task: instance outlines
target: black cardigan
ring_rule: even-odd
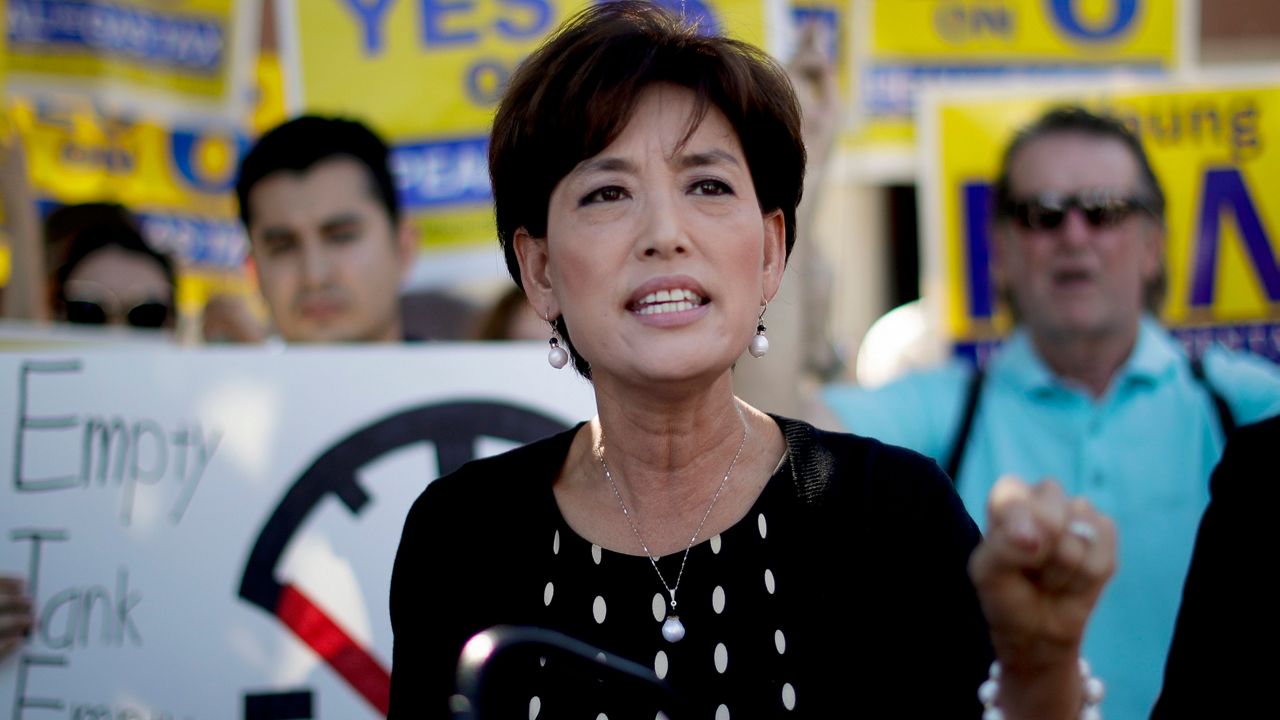
[[[808,648],[805,702],[795,708],[799,716],[980,717],[976,693],[994,653],[966,564],[981,536],[944,474],[931,459],[860,436],[822,431],[800,421],[775,417],[787,441],[787,464],[770,482],[791,485],[780,512],[792,577],[802,578],[802,590],[788,594],[795,618],[805,618],[807,637],[796,638],[795,647]],[[516,589],[538,587],[539,546],[526,541],[548,522],[538,508],[555,508],[546,501],[579,427],[500,455],[475,461],[427,486],[408,514],[394,567],[390,597],[394,642],[390,718],[446,717],[459,651],[471,635],[497,624],[534,625],[539,604],[518,601]]]

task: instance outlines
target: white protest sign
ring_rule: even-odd
[[[594,414],[591,386],[568,371],[556,372],[545,362],[545,346],[496,344],[305,350],[83,350],[0,355],[0,564],[0,573],[23,575],[34,592],[39,626],[18,654],[0,663],[0,716],[24,720],[181,720],[381,717],[385,711],[392,639],[387,612],[388,584],[402,523],[410,504],[430,480],[472,458],[498,452],[567,427]],[[475,532],[503,532],[477,524]]]

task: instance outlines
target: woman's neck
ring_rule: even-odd
[[[718,485],[742,439],[747,427],[741,406],[733,394],[730,379],[727,373],[723,379],[699,391],[679,396],[658,396],[644,391],[634,392],[605,383],[596,387],[599,413],[592,425],[595,452],[603,454],[613,472],[615,483],[636,496],[637,511],[658,497],[672,495],[688,495],[690,500],[704,495],[703,490]],[[624,498],[630,502],[631,498],[624,492]]]
[[[653,393],[633,392],[596,380],[598,415],[577,438],[555,493],[564,515],[576,531],[601,545],[626,552],[639,550],[620,506],[624,503],[637,530],[655,556],[683,550],[705,517],[707,524],[697,540],[703,540],[735,522],[757,498],[782,453],[782,436],[772,419],[735,399],[727,372],[724,378],[701,391],[683,396],[655,397]]]

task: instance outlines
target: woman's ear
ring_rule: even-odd
[[[781,283],[787,260],[785,218],[780,208],[764,215],[764,240],[762,274],[764,296],[766,300],[771,300],[777,293]]]
[[[545,314],[553,318],[559,315],[558,305],[554,295],[549,263],[548,243],[546,238],[535,238],[523,226],[515,231],[512,241],[519,265],[522,284],[527,297],[540,314]]]

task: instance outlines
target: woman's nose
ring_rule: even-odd
[[[664,194],[651,197],[650,207],[646,208],[644,228],[641,243],[642,252],[645,257],[661,257],[684,254],[687,250],[687,241],[678,211],[678,204],[671,198]]]

